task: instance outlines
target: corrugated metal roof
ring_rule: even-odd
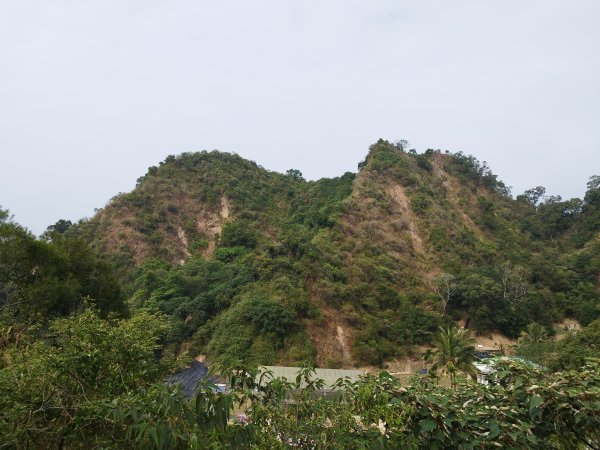
[[[366,372],[359,370],[329,369],[315,369],[315,373],[311,374],[311,379],[322,379],[327,387],[331,387],[338,379],[348,377],[352,381],[356,381]],[[264,366],[259,368],[263,374],[266,370],[272,372],[274,378],[284,378],[289,382],[295,382],[297,374],[302,369],[299,367],[271,366]]]

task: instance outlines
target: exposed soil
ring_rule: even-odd
[[[414,249],[419,253],[423,253],[423,243],[417,231],[416,222],[416,218],[410,207],[409,200],[402,186],[398,184],[392,184],[385,190],[397,204],[400,208],[403,218],[405,218],[407,227]]]
[[[197,218],[197,230],[204,235],[208,242],[207,248],[202,252],[204,257],[212,255],[216,246],[216,236],[221,234],[223,222],[230,217],[230,205],[227,197],[223,195],[221,198],[221,207],[218,214],[212,211],[206,210],[201,211]]]
[[[505,348],[507,349],[512,346],[516,344],[516,340],[511,339],[498,332],[493,332],[486,336],[472,336],[475,338],[476,346],[475,344],[476,349],[481,347],[477,347],[481,344],[485,348],[499,349]]]
[[[186,257],[190,255],[188,248],[189,248],[188,240],[184,230],[180,227],[177,227],[177,233],[182,246],[182,250]],[[185,261],[185,259],[181,259],[179,264],[183,264]]]
[[[325,305],[320,305],[320,311],[323,317],[322,321],[311,321],[307,322],[307,332],[314,346],[317,350],[317,367],[353,368],[353,359],[350,350],[352,343],[352,339],[349,330],[341,320],[337,311],[332,308]]]
[[[342,351],[343,359],[345,361],[351,361],[351,357],[350,353],[346,344],[344,328],[340,325],[337,325],[336,328],[337,333],[336,337],[337,341],[339,344]]]
[[[580,330],[582,328],[580,323],[576,320],[571,318],[565,318],[562,322],[555,324],[553,328],[556,333],[555,338],[556,340],[560,340],[569,335],[571,332]]]
[[[224,194],[221,198],[221,208],[220,215],[223,220],[225,220],[229,218],[230,212],[230,205],[228,200],[226,196]]]

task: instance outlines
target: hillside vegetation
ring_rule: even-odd
[[[11,449],[50,448],[122,449],[295,448],[317,449],[370,448],[478,448],[587,449],[600,447],[600,176],[590,177],[584,199],[567,200],[547,195],[539,185],[514,198],[485,164],[470,156],[429,150],[423,154],[381,140],[371,147],[357,174],[348,173],[338,178],[306,181],[296,169],[278,175],[230,153],[208,152],[171,156],[140,179],[133,192],[116,196],[90,220],[57,222],[38,238],[13,220],[8,210],[0,209],[0,447]],[[384,371],[364,375],[358,381],[338,380],[334,400],[318,395],[324,385],[307,366],[381,366],[407,356],[427,358],[432,364],[429,375],[397,378]],[[202,354],[228,383],[228,392],[218,392],[209,377],[203,380],[191,400],[165,379]],[[479,362],[492,369],[485,384],[474,383],[476,352],[470,333],[500,333],[517,340],[510,350],[518,356]],[[303,365],[294,382],[279,378],[257,385],[257,365],[276,364]],[[559,323],[581,326],[580,330],[553,337]],[[470,330],[457,329],[457,320]]]
[[[382,140],[372,146],[356,174],[347,173],[337,178],[306,181],[296,169],[283,174],[271,172],[234,154],[215,152],[187,153],[169,157],[157,167],[151,167],[131,193],[119,194],[92,218],[68,229],[65,236],[84,239],[116,266],[132,310],[142,307],[168,315],[173,327],[166,339],[171,351],[205,355],[220,363],[283,364],[297,365],[304,363],[335,367],[364,364],[375,365],[410,354],[416,346],[427,344],[441,323],[462,319],[477,333],[499,331],[514,339],[532,321],[547,327],[569,316],[585,325],[599,317],[600,235],[600,177],[591,177],[584,200],[546,196],[543,187],[534,188],[513,199],[508,188],[483,164],[471,156],[429,150],[422,154]]]

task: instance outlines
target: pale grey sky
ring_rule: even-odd
[[[517,193],[536,185],[545,185],[551,195],[582,196],[589,176],[600,173],[600,0],[414,0],[315,1],[83,0],[0,0],[0,205],[11,210],[16,220],[38,234],[60,218],[75,220],[90,215],[118,192],[132,190],[136,179],[170,154],[214,148],[235,152],[272,170],[298,169],[311,179],[354,171],[371,143],[382,137],[389,140],[408,139],[418,151],[435,148],[463,151],[485,161]]]

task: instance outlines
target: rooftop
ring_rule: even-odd
[[[322,379],[327,387],[332,387],[338,379],[347,377],[353,382],[358,380],[360,376],[364,375],[365,371],[357,370],[329,369],[313,369],[316,371],[311,376],[312,379]],[[261,374],[267,371],[271,372],[274,378],[283,378],[289,382],[295,382],[297,374],[302,369],[299,367],[271,366],[260,366]]]

